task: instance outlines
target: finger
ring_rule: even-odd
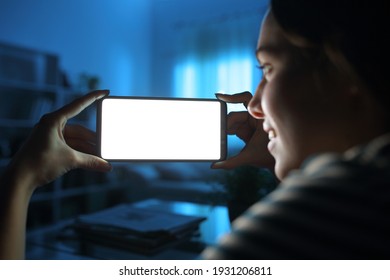
[[[64,136],[66,140],[72,138],[82,139],[87,142],[96,143],[96,134],[95,132],[80,125],[66,125],[64,129]]]
[[[249,116],[248,112],[232,112],[228,114],[227,119],[227,133],[230,134],[234,134],[237,130],[238,128],[242,127],[242,125],[248,122],[248,116]]]
[[[229,103],[243,103],[246,108],[247,108],[248,105],[251,99],[252,99],[252,95],[249,91],[245,91],[245,92],[229,95],[230,94],[225,94],[217,93],[216,96],[219,100]]]
[[[244,154],[239,154],[239,155],[231,157],[224,161],[221,161],[212,163],[211,168],[214,169],[227,169],[227,170],[236,168],[243,165],[247,165],[248,163],[251,159],[249,158]]]
[[[101,158],[96,156],[85,154],[80,152],[76,154],[77,160],[77,167],[89,170],[103,172],[108,172],[112,170],[112,165],[108,162]]]
[[[95,144],[94,143],[86,142],[86,141],[75,138],[67,138],[66,141],[67,145],[73,149],[80,152],[89,154],[93,155],[97,155],[97,148]]]
[[[226,132],[229,135],[235,135],[245,142],[246,143],[250,140],[256,128],[254,123],[251,123],[250,115],[246,112],[235,112],[229,114],[227,123]]]
[[[100,99],[109,94],[109,90],[98,90],[91,92],[77,99],[61,108],[54,113],[63,116],[67,120],[75,116],[85,109],[87,107],[97,100]]]

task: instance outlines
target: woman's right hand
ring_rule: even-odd
[[[106,96],[109,92],[106,90],[97,90],[81,97],[66,105],[54,112],[44,115],[36,125],[28,138],[24,144],[16,154],[10,164],[8,168],[16,173],[17,177],[34,190],[38,186],[48,183],[71,170],[77,168],[81,168],[99,171],[110,171],[112,167],[108,162],[97,156],[95,151],[96,141],[96,137],[95,133],[81,126],[70,126],[66,125],[68,120],[78,114],[95,101]]]
[[[227,118],[227,134],[231,135],[235,135],[245,142],[245,146],[238,154],[223,161],[213,163],[211,167],[215,169],[231,169],[245,165],[251,165],[266,168],[273,170],[274,166],[274,160],[267,148],[268,140],[269,142],[268,136],[264,131],[262,125],[263,121],[253,118],[247,110],[242,112],[230,112]],[[252,94],[249,92],[240,93],[231,95],[223,94],[216,94],[217,98],[222,101],[229,103],[242,103],[246,108],[252,98]]]

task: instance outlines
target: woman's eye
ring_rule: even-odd
[[[264,75],[266,75],[270,73],[272,69],[271,65],[265,65],[262,67]]]
[[[271,65],[267,64],[263,65],[261,65],[257,68],[260,68],[263,74],[263,76],[265,76],[269,74],[270,74],[270,73],[272,69]]]

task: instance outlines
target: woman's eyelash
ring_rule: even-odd
[[[264,65],[258,65],[257,68],[261,70],[263,73],[264,74],[266,74],[272,69],[270,65],[266,64]]]

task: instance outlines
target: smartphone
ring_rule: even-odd
[[[110,96],[99,100],[97,110],[97,128],[99,152],[101,157],[110,161],[218,161],[226,158],[227,143],[226,128],[226,103],[215,99],[160,98],[138,97],[118,97]]]

